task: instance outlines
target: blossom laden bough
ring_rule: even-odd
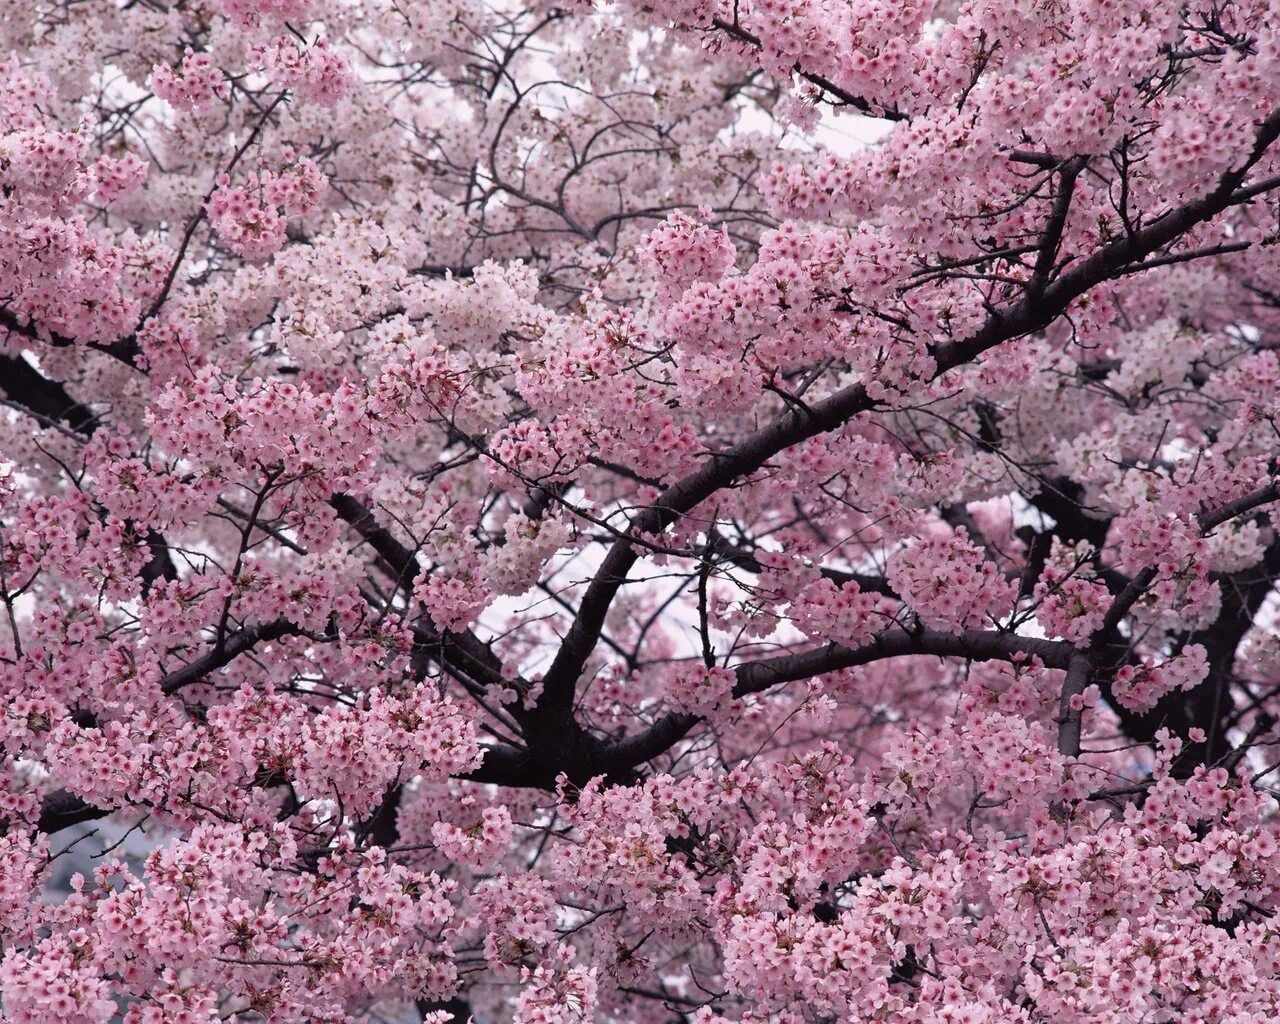
[[[834,3],[806,0],[497,1],[198,0],[187,4],[17,4],[0,26],[9,55],[0,70],[0,1011],[16,1024],[376,1021],[980,1024],[1262,1024],[1280,1015],[1274,756],[1280,712],[1277,200],[1280,195],[1280,10],[1274,0]]]

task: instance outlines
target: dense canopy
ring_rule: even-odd
[[[1269,1024],[1280,1017],[1280,620],[1280,3],[1270,0],[316,0],[7,0],[0,9],[0,581],[0,1009],[12,1024],[413,1021],[536,1024]]]

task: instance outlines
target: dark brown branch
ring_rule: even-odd
[[[902,121],[907,119],[906,115],[894,108],[872,103],[865,98],[849,92],[823,76],[806,70],[798,62],[794,69],[798,75],[837,99],[842,103],[868,116],[891,121]],[[740,24],[716,17],[712,21],[713,26],[738,41],[745,43],[758,50],[762,48],[762,43],[759,37],[743,28]]]
[[[1066,757],[1078,757],[1081,751],[1082,709],[1073,708],[1073,699],[1082,694],[1089,685],[1092,667],[1088,655],[1080,654],[1073,657],[1070,661],[1060,696],[1058,751]]]
[[[794,654],[749,662],[736,669],[737,682],[733,690],[736,697],[761,692],[781,683],[809,678],[829,672],[896,657],[919,655],[960,658],[969,661],[1009,660],[1017,654],[1039,658],[1049,668],[1066,668],[1075,648],[1065,642],[990,631],[971,631],[955,634],[929,629],[916,630],[895,628],[879,635],[868,644],[855,648],[830,645]]]
[[[1263,505],[1280,500],[1280,481],[1274,481],[1233,500],[1200,516],[1199,521],[1202,531],[1207,534],[1218,526],[1222,525]]]
[[[384,571],[396,587],[411,591],[414,580],[421,574],[422,568],[415,555],[378,522],[372,511],[349,494],[335,494],[328,500],[331,506],[373,549],[382,561]],[[441,631],[430,623],[423,641],[429,646],[437,644],[441,659],[451,668],[484,685],[510,685],[519,688],[520,680],[505,679],[501,662],[489,647],[472,633],[461,631]]]
[[[713,530],[709,537],[708,546],[711,554],[750,573],[759,574],[766,572],[766,568],[753,553],[735,545],[720,533]],[[848,571],[823,566],[818,570],[821,576],[839,586],[855,582],[861,591],[879,593],[896,599],[898,596],[883,576]]]
[[[37,824],[38,831],[47,835],[51,835],[79,823],[100,819],[114,812],[109,809],[103,809],[89,804],[66,790],[58,790],[44,796]]]
[[[1011,660],[1016,656],[1038,657],[1048,668],[1066,669],[1075,655],[1073,646],[1065,642],[990,631],[974,631],[952,634],[930,629],[915,630],[892,628],[861,647],[851,648],[835,644],[737,665],[733,695],[738,698],[765,691],[784,683],[813,678],[827,673],[897,657],[916,656],[954,657],[969,661]],[[602,760],[613,771],[624,771],[661,755],[702,720],[696,715],[672,714],[660,719],[645,731],[622,740],[605,749]]]
[[[132,368],[136,368],[136,358],[140,351],[135,337],[131,336],[112,342],[79,342],[75,339],[42,329],[29,319],[21,318],[8,308],[0,308],[0,326],[9,332],[33,341],[42,342],[60,348],[82,345],[104,353]]]
[[[0,390],[9,400],[27,409],[38,418],[49,423],[62,423],[76,433],[88,436],[94,432],[99,424],[98,418],[92,410],[75,400],[62,385],[46,377],[33,367],[24,356],[0,355]]]
[[[185,687],[203,681],[205,677],[230,663],[259,644],[300,632],[300,627],[286,620],[278,620],[262,626],[245,628],[232,633],[214,649],[164,677],[160,684],[164,694],[172,694]]]
[[[72,432],[84,438],[91,437],[102,422],[92,410],[74,399],[62,384],[44,376],[22,356],[0,355],[0,393],[45,426],[63,425]],[[145,538],[151,555],[140,572],[144,595],[156,580],[162,578],[173,580],[179,577],[163,536],[153,529],[148,529]]]
[[[852,417],[877,406],[861,385],[856,383],[801,411],[790,408],[773,422],[727,450],[709,456],[698,469],[666,490],[654,505],[637,514],[628,535],[614,544],[582,599],[580,609],[544,679],[544,694],[539,706],[553,716],[567,717],[571,714],[577,680],[599,636],[609,607],[638,557],[630,536],[660,533],[714,493],[757,470],[778,453],[819,434],[838,429]],[[1266,120],[1248,163],[1223,175],[1210,195],[1170,212],[1134,235],[1114,241],[1057,278],[1041,292],[1030,294],[1010,309],[994,312],[981,329],[967,339],[939,346],[934,353],[937,378],[998,345],[1047,327],[1078,297],[1227,208],[1249,168],[1280,133],[1280,109]]]

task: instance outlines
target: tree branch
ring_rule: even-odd
[[[894,628],[884,632],[865,645],[855,648],[832,644],[786,655],[744,663],[735,668],[736,681],[732,695],[737,698],[762,692],[784,683],[813,678],[827,673],[897,657],[914,656],[955,657],[970,661],[1010,660],[1019,656],[1036,657],[1049,668],[1067,668],[1076,655],[1074,647],[1066,642],[988,631],[967,631],[956,635],[932,629],[912,630]],[[662,754],[703,719],[696,715],[672,714],[660,719],[644,732],[623,739],[605,749],[601,761],[615,772],[632,768]]]
[[[539,708],[554,717],[570,717],[578,678],[600,635],[608,610],[638,557],[632,538],[660,533],[719,490],[752,473],[784,449],[842,426],[851,418],[878,405],[859,382],[799,411],[790,407],[773,422],[727,450],[710,455],[697,470],[666,489],[655,504],[638,513],[626,535],[614,543],[584,595],[579,609],[545,677]],[[1250,169],[1280,134],[1279,108],[1263,122],[1248,162],[1224,174],[1210,195],[1172,211],[1136,233],[1114,241],[1057,278],[1042,291],[1030,291],[1012,308],[992,313],[982,328],[965,340],[941,345],[933,351],[936,379],[998,345],[1049,326],[1078,297],[1119,273],[1125,266],[1152,253],[1232,205],[1232,196]]]

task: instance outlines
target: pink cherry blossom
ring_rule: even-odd
[[[1280,2],[809,0],[397,0],[213,0],[177,3],[9,3],[0,66],[0,1016],[19,1024],[207,1024],[212,1021],[713,1024],[1269,1024],[1280,1017],[1280,757],[1280,254],[1275,207],[1280,193]]]
[[[177,70],[166,64],[157,65],[151,74],[150,84],[155,95],[181,110],[203,113],[214,108],[219,101],[227,101],[230,96],[230,87],[224,74],[216,67],[209,53],[195,53],[187,47],[181,64]]]

